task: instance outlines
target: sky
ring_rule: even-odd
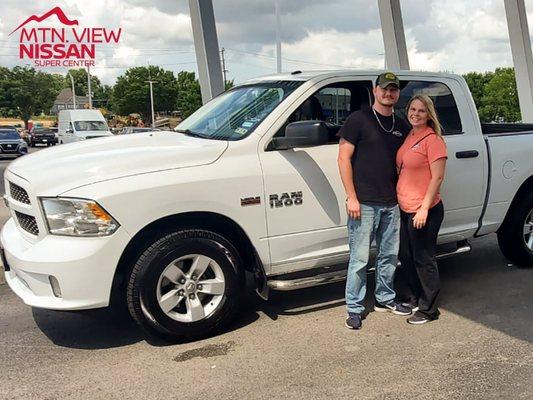
[[[188,0],[62,0],[52,3],[45,0],[22,1],[18,0],[3,0],[0,4],[0,66],[25,66],[29,62],[18,58],[19,33],[9,34],[32,14],[41,15],[58,5],[70,19],[78,19],[80,27],[122,28],[122,36],[118,44],[102,44],[97,46],[96,67],[90,69],[103,83],[111,84],[131,66],[157,65],[177,73],[182,70],[197,71],[189,11]],[[401,0],[402,13],[411,70],[442,71],[457,73],[493,70],[498,67],[513,66],[503,0],[431,0],[423,2],[419,0]],[[377,0],[281,0],[282,65],[284,71],[300,70],[357,68],[362,69],[380,69],[384,67],[384,49],[377,4]],[[225,50],[227,77],[238,83],[255,76],[270,74],[276,72],[274,0],[213,0],[219,46]],[[525,0],[529,26],[533,26],[533,0]],[[59,67],[39,68],[47,72],[65,73],[66,69]],[[54,15],[46,21],[47,26],[61,26]],[[28,26],[40,26],[35,21]]]

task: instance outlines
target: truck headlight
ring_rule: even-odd
[[[41,201],[48,227],[49,233],[56,235],[89,237],[102,236],[106,236],[110,235],[116,231],[120,225],[99,205],[94,201],[81,199],[65,198],[41,198]]]

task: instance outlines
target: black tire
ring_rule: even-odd
[[[223,237],[213,232],[202,230],[187,229],[168,234],[155,241],[145,249],[136,262],[129,277],[126,294],[128,308],[135,321],[148,333],[173,341],[190,341],[214,335],[230,323],[238,311],[239,299],[243,291],[244,281],[242,271],[242,261],[235,247]],[[211,313],[200,320],[193,322],[184,322],[173,319],[161,309],[156,295],[159,279],[164,270],[173,260],[192,254],[197,254],[209,257],[217,263],[224,275],[225,287],[219,304]]]
[[[530,220],[533,209],[533,192],[530,192],[517,201],[512,207],[503,224],[498,231],[498,240],[499,246],[503,254],[513,263],[522,267],[533,267],[533,250],[528,247],[524,233],[524,229],[526,222],[526,218]]]
[[[30,147],[35,147],[35,145],[32,141],[30,144]]]

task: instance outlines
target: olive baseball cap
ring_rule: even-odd
[[[379,75],[376,80],[376,86],[378,86],[382,88],[383,89],[390,85],[394,85],[399,88],[400,88],[400,83],[398,78],[394,73],[390,72],[386,72]]]

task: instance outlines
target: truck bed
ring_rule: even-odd
[[[533,123],[481,123],[482,132],[484,135],[495,136],[518,135],[529,134],[533,134]]]

